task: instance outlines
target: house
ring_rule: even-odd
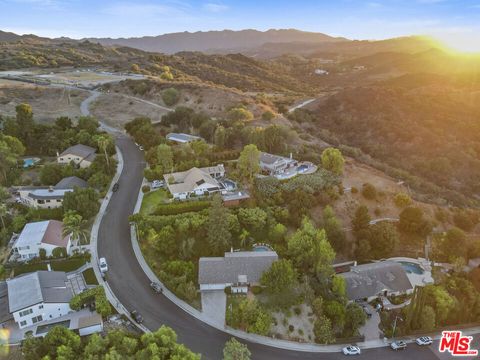
[[[59,247],[66,248],[67,254],[71,254],[71,236],[63,236],[63,223],[56,220],[50,220],[30,223],[26,224],[24,228],[15,242],[12,249],[14,256],[21,261],[26,261],[39,256],[40,249],[45,249],[46,253],[46,256],[51,256],[54,249]]]
[[[225,170],[223,164],[211,167],[199,168],[195,167],[187,171],[168,174],[164,174],[164,179],[168,189],[175,199],[186,199],[191,196],[198,196],[206,194],[210,194],[225,190],[223,184],[217,180],[225,176]]]
[[[74,295],[72,285],[68,280],[65,272],[55,271],[38,271],[33,273],[24,274],[6,281],[8,296],[8,312],[21,329],[41,322],[46,321],[68,314],[72,311],[69,305],[69,301]]]
[[[347,296],[350,301],[363,300],[371,301],[379,296],[386,296],[403,294],[413,291],[413,287],[408,277],[404,268],[400,263],[393,261],[381,261],[378,262],[354,266],[352,266],[348,272],[338,274],[345,279]]]
[[[19,197],[20,200],[24,205],[35,208],[57,208],[62,206],[65,193],[73,191],[75,187],[83,188],[88,187],[87,182],[75,176],[71,176],[63,179],[54,186],[52,187],[23,187],[18,189]]]
[[[290,158],[280,156],[271,154],[264,152],[260,153],[260,167],[263,171],[268,173],[273,176],[281,174],[286,173],[291,169],[296,169],[298,162],[290,156]]]
[[[69,164],[73,161],[76,165],[82,168],[85,168],[90,166],[94,160],[96,156],[96,149],[92,148],[92,147],[81,144],[77,144],[66,149],[61,154],[57,154],[57,162],[60,164]]]
[[[230,286],[233,293],[246,293],[249,286],[258,284],[264,271],[268,270],[274,261],[278,261],[278,254],[274,251],[244,251],[240,252],[226,252],[224,257],[204,257],[199,259],[199,271],[198,280],[201,291],[216,290],[222,290]]]
[[[203,138],[183,133],[170,133],[165,136],[167,140],[179,143],[188,143],[190,142],[204,140]]]

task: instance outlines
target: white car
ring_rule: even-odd
[[[360,348],[356,346],[351,345],[346,347],[345,346],[342,350],[342,353],[345,355],[360,355],[361,353],[361,352]]]
[[[164,181],[158,180],[153,180],[151,186],[152,189],[162,188],[165,184]]]
[[[108,270],[108,266],[105,258],[103,257],[99,259],[99,266],[100,270],[102,273],[106,273]]]
[[[391,348],[392,349],[396,351],[400,350],[404,350],[407,346],[407,344],[403,341],[399,340],[401,341],[398,341],[392,342],[390,346]]]
[[[144,147],[143,146],[139,146],[139,149],[140,151],[144,151]]]
[[[431,337],[425,336],[424,336],[416,339],[416,344],[422,346],[431,345],[433,341]]]

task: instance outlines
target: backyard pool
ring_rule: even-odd
[[[258,252],[273,251],[269,246],[265,245],[254,245],[253,247],[253,251]]]
[[[422,267],[418,264],[411,262],[410,262],[403,261],[399,262],[404,268],[406,272],[411,274],[412,273],[420,275],[424,274],[424,271]]]
[[[24,159],[23,160],[23,167],[26,168],[33,166],[37,161],[38,163],[38,159],[34,158],[26,158]]]
[[[300,173],[305,172],[309,167],[306,165],[301,165],[297,167],[297,171]]]
[[[237,186],[235,182],[231,180],[227,179],[225,179],[221,181],[226,190],[235,190]]]

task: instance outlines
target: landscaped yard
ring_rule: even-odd
[[[77,269],[86,263],[87,259],[84,257],[77,257],[68,259],[56,260],[50,261],[51,269],[54,271],[62,271],[69,272],[73,271]],[[38,271],[39,270],[48,270],[47,263],[49,262],[43,262],[41,263],[37,263],[21,264],[13,268],[15,277],[21,274]]]
[[[89,269],[84,270],[82,274],[87,285],[98,285],[98,281],[97,280],[93,269],[91,268],[87,268]]]
[[[153,213],[156,207],[160,204],[164,203],[168,198],[167,192],[165,190],[161,189],[160,190],[154,191],[149,192],[144,196],[140,212],[143,215],[149,215]]]

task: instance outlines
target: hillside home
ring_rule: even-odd
[[[361,300],[365,300],[370,301],[380,296],[400,295],[413,291],[413,287],[408,277],[404,268],[400,263],[392,261],[381,261],[378,262],[354,266],[352,266],[348,272],[338,274],[345,279],[347,296],[350,301]]]
[[[247,293],[250,286],[259,284],[260,279],[264,271],[268,270],[274,262],[278,260],[278,254],[274,251],[244,251],[240,252],[226,252],[224,257],[203,257],[199,259],[199,271],[198,280],[201,291],[216,290],[222,290],[230,286],[232,293]]]
[[[82,144],[77,144],[66,149],[60,154],[57,153],[57,162],[60,164],[69,164],[72,162],[81,168],[85,168],[90,166],[94,160],[96,156],[96,149]]]
[[[217,180],[225,176],[225,170],[223,164],[212,167],[198,168],[195,167],[187,171],[168,174],[164,174],[164,179],[168,189],[175,199],[186,199],[192,196],[199,196],[224,191],[224,186]]]
[[[188,143],[190,142],[204,140],[203,138],[196,136],[183,133],[170,133],[165,136],[167,140],[179,143]]]
[[[45,249],[46,253],[46,256],[51,256],[54,249],[61,247],[66,249],[67,254],[71,254],[71,248],[72,244],[70,235],[66,236],[63,235],[63,223],[56,220],[50,220],[30,223],[26,224],[24,228],[15,242],[12,249],[13,254],[17,261],[26,261],[39,256],[40,249]]]
[[[296,160],[291,157],[289,158],[281,156],[270,154],[263,151],[260,156],[260,168],[265,172],[272,176],[280,175],[284,173],[288,173],[289,169],[296,169],[298,164],[297,160]]]

